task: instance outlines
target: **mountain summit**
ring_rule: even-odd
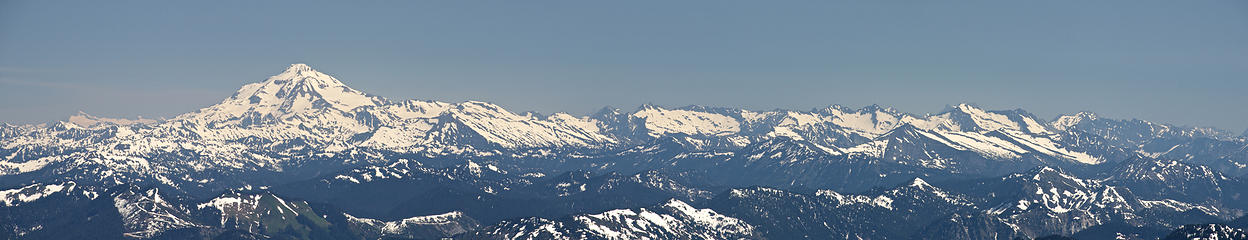
[[[347,113],[359,107],[385,104],[386,100],[380,97],[373,96],[347,86],[336,78],[315,70],[306,64],[298,63],[292,65],[284,71],[261,82],[245,85],[233,95],[220,103],[198,111],[177,117],[178,120],[191,120],[216,125],[222,124],[235,125],[244,125],[275,122],[299,115],[327,113]]]

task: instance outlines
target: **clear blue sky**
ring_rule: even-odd
[[[856,107],[878,103],[914,113],[937,112],[948,104],[967,102],[994,109],[1024,108],[1045,118],[1083,110],[1119,118],[1135,118],[1186,125],[1218,127],[1238,132],[1248,128],[1248,1],[788,1],[551,1],[355,1],[351,4],[320,2],[264,1],[0,1],[0,122],[29,123],[61,120],[79,110],[110,117],[167,117],[216,103],[246,83],[260,81],[295,62],[305,62],[361,90],[393,99],[488,100],[517,111],[588,113],[607,105],[630,109],[647,102],[665,106],[706,105],[765,110],[779,108],[802,110],[836,104]]]

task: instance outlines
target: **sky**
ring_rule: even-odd
[[[988,109],[1025,109],[1045,119],[1085,110],[1111,118],[1138,119],[1188,126],[1211,126],[1240,133],[1248,126],[1248,1],[1163,1],[1141,0],[1073,1],[393,1],[310,2],[274,1],[0,1],[0,123],[38,123],[62,120],[80,111],[106,117],[170,117],[217,103],[246,83],[259,82],[295,63],[306,63],[362,91],[389,98],[449,101],[481,100],[499,104],[515,112],[588,114],[608,105],[630,110],[647,103],[671,107],[702,105],[764,110],[781,109],[807,110],[837,104],[854,107],[878,104],[913,113],[934,113],[957,103],[972,103]]]

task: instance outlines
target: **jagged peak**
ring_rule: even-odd
[[[672,198],[663,204],[663,206],[679,210],[683,213],[687,213],[698,210],[687,203],[678,199]]]
[[[987,110],[974,104],[968,103],[960,103],[958,104],[945,107],[947,108],[941,114],[948,114],[953,113],[966,115],[978,118],[991,118],[990,114],[991,115],[1000,115],[992,111]]]
[[[950,112],[957,111],[967,113],[986,111],[984,109],[979,107],[975,104],[963,102],[955,105],[951,105],[947,106],[943,112]]]
[[[812,108],[811,112],[822,114],[837,114],[849,112],[853,112],[853,109],[847,107],[840,104],[834,104],[829,106],[821,108]]]
[[[1055,118],[1050,124],[1052,128],[1063,131],[1068,129],[1079,124],[1084,121],[1090,121],[1097,120],[1098,116],[1094,113],[1085,111],[1082,111],[1077,113],[1068,115],[1062,115]]]
[[[1096,119],[1097,117],[1098,116],[1094,113],[1085,111],[1082,111],[1075,114],[1075,116],[1079,116],[1079,117],[1091,119]]]
[[[1037,173],[1047,173],[1051,172],[1056,173],[1062,173],[1064,172],[1059,169],[1048,166],[1043,166],[1036,168],[1034,171]]]
[[[896,109],[890,106],[884,106],[876,104],[871,104],[873,105],[865,106],[859,109],[859,111],[875,112],[896,113],[897,113]]]
[[[968,103],[962,103],[952,106],[948,106],[937,118],[947,118],[948,122],[938,123],[944,128],[961,131],[989,131],[1003,129],[1009,129],[1022,131],[1032,133],[1043,134],[1050,133],[1048,126],[1032,114],[1021,109],[1007,110],[994,110],[990,111],[976,105]]]
[[[884,106],[877,104],[873,104],[861,107],[856,109],[842,105],[838,104],[833,104],[833,105],[820,109],[816,109],[815,112],[831,113],[835,112],[846,113],[876,113],[899,114],[899,112],[894,108],[890,106]]]
[[[1072,182],[1081,185],[1087,184],[1096,181],[1085,179],[1072,175],[1061,169],[1049,166],[1039,166],[1025,172],[1011,175],[1011,177],[1029,179],[1028,181],[1053,182]]]
[[[955,113],[969,115],[978,117],[989,118],[994,115],[1017,114],[1026,117],[1033,117],[1030,113],[1020,108],[1016,108],[1012,110],[989,110],[976,104],[968,103],[958,103],[960,104],[946,106],[946,108],[940,113],[942,114]]]
[[[316,71],[309,66],[309,65],[302,63],[295,63],[288,67],[285,71],[286,72],[297,72],[312,71]]]
[[[1067,119],[1090,120],[1095,120],[1099,118],[1100,117],[1096,114],[1092,112],[1085,111],[1081,111],[1073,114],[1063,115],[1058,116],[1055,121],[1058,120],[1063,119]]]
[[[823,108],[823,110],[839,110],[843,111],[849,109],[849,108],[844,106],[840,104],[834,104],[827,107]]]
[[[640,106],[639,105],[638,111],[649,110],[666,110],[663,107],[652,103],[645,103]]]
[[[1035,178],[1039,179],[1039,176],[1050,174],[1065,174],[1061,170],[1048,166],[1038,166],[1025,171],[1012,174],[1004,178],[1014,178],[1021,177],[1028,178],[1026,177]]]
[[[924,180],[922,178],[916,177],[906,186],[914,187],[925,188],[934,188],[934,187]]]

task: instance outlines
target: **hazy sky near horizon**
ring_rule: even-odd
[[[514,111],[589,113],[608,105],[630,110],[646,102],[666,106],[704,105],[766,110],[779,108],[803,110],[837,104],[853,107],[877,104],[919,114],[939,111],[946,105],[968,102],[990,109],[1022,108],[1048,119],[1059,114],[1088,111],[1115,118],[1136,118],[1181,125],[1212,126],[1238,132],[1248,127],[1248,1],[786,1],[368,1],[358,2],[228,1],[0,1],[0,122],[32,123],[62,120],[80,110],[108,117],[169,117],[220,102],[246,83],[261,81],[294,63],[306,63],[341,80],[356,89],[393,99],[421,99],[447,101],[481,100],[496,103]]]

